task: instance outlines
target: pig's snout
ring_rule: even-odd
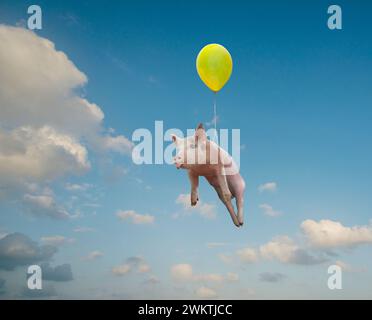
[[[180,156],[176,156],[175,158],[174,156],[174,163],[177,169],[183,168],[182,167],[183,165],[181,161],[182,160]]]

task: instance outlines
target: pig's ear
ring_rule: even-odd
[[[174,134],[171,134],[171,136],[173,143],[177,144],[179,138]]]
[[[202,124],[203,123],[200,123],[197,128],[195,132],[195,138],[197,142],[200,141],[205,141],[206,139],[206,133],[204,128]]]
[[[199,123],[196,129],[197,130],[201,129],[204,130],[204,127],[202,123]]]

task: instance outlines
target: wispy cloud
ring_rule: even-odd
[[[114,54],[108,53],[107,52],[107,56],[111,61],[115,67],[116,67],[120,70],[126,73],[128,73],[131,71],[128,63],[124,60],[123,59],[113,55]]]
[[[259,205],[259,207],[263,212],[266,216],[275,217],[277,217],[281,215],[282,213],[280,211],[274,210],[272,206],[268,204],[264,203],[266,204],[263,204]]]
[[[139,256],[133,256],[135,257],[131,257],[127,258],[123,264],[116,266],[112,268],[112,273],[117,276],[122,276],[126,275],[131,272],[140,273],[144,274],[150,272],[151,268],[145,260],[145,259]]]
[[[127,210],[123,211],[121,210],[116,213],[116,215],[120,220],[124,221],[128,221],[134,224],[150,224],[154,223],[155,219],[155,217],[151,215],[147,214],[140,214],[133,210]]]
[[[223,263],[230,264],[233,262],[234,258],[231,254],[220,253],[220,254],[217,255],[217,256]]]
[[[355,267],[349,264],[344,262],[345,261],[338,260],[334,263],[337,265],[341,267],[343,271],[353,273],[358,273],[367,272],[368,270],[367,268],[363,267]]]
[[[152,84],[158,84],[159,82],[159,80],[153,75],[149,75],[147,78],[148,82]]]
[[[67,25],[76,27],[77,26],[81,26],[81,22],[79,18],[76,14],[69,12],[68,12],[61,15],[60,16],[60,17],[63,21],[67,23]]]
[[[96,250],[91,252],[86,256],[82,258],[82,259],[86,261],[92,261],[97,259],[103,257],[104,254],[100,251]]]
[[[225,275],[218,273],[201,273],[195,274],[193,270],[193,265],[186,263],[179,263],[181,264],[176,264],[172,266],[170,271],[171,277],[174,281],[195,282],[201,282],[216,283],[229,282],[229,281],[233,282],[239,280],[239,275],[235,273],[230,272]]]
[[[206,244],[207,248],[211,249],[214,248],[222,247],[227,245],[227,243],[221,242],[209,242]]]
[[[55,201],[54,197],[50,195],[37,195],[25,194],[23,198],[23,203],[29,211],[31,213],[36,216],[41,216],[53,218],[58,219],[67,219],[73,216],[62,206],[58,205]]]
[[[213,219],[216,217],[217,213],[216,207],[214,204],[203,202],[201,199],[196,206],[191,206],[190,194],[181,194],[177,197],[176,202],[176,204],[180,204],[183,208],[186,213],[190,213],[194,212],[197,213],[203,217],[209,219]],[[176,214],[172,217],[176,218],[180,216],[180,214]]]
[[[76,228],[73,231],[77,233],[83,233],[94,232],[95,230],[94,228],[81,226]]]
[[[75,239],[71,238],[67,238],[63,236],[57,235],[53,235],[55,236],[45,236],[41,238],[41,242],[47,245],[60,246],[64,245],[65,244],[71,244],[75,242]]]
[[[237,251],[236,253],[241,262],[248,263],[253,263],[258,261],[258,255],[255,249],[248,247],[247,247]]]
[[[201,287],[195,290],[195,292],[198,298],[205,299],[210,299],[217,298],[217,294],[216,291],[211,288],[204,286]]]
[[[66,190],[71,191],[85,191],[92,187],[92,185],[87,183],[80,184],[76,184],[66,183],[65,188]]]
[[[258,187],[258,191],[262,193],[263,192],[273,192],[277,190],[277,183],[275,182],[269,182],[262,184]]]
[[[260,273],[259,276],[260,281],[264,282],[268,282],[273,283],[278,282],[286,278],[286,277],[284,274],[276,272],[262,272],[264,273]]]
[[[205,123],[207,128],[208,127],[214,127],[215,123],[219,123],[219,119],[218,115],[213,117],[212,118],[210,121],[206,121]]]

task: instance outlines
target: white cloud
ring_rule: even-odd
[[[151,215],[147,214],[140,214],[136,212],[133,210],[128,210],[124,211],[118,211],[116,214],[118,218],[124,221],[130,221],[134,224],[150,224],[154,222],[155,221],[155,217]]]
[[[94,232],[95,230],[94,228],[88,227],[78,227],[73,230],[73,231],[77,233],[81,233]]]
[[[194,274],[192,265],[186,263],[177,264],[172,266],[170,271],[172,279],[176,281],[193,282],[201,282],[218,283],[222,283],[226,281],[236,281],[238,275],[234,273],[228,273],[227,275],[223,275],[218,273],[206,273]]]
[[[41,242],[47,245],[60,246],[66,244],[70,244],[75,242],[75,240],[71,238],[67,238],[63,236],[57,235],[53,236],[46,236],[41,238]]]
[[[246,247],[248,248],[244,248],[237,251],[236,253],[241,262],[249,263],[253,263],[258,261],[258,256],[256,250],[252,248]]]
[[[253,263],[262,260],[275,260],[285,264],[310,265],[321,264],[330,260],[330,249],[340,248],[372,243],[372,224],[368,226],[362,226],[346,227],[338,222],[327,220],[322,220],[318,222],[311,220],[305,220],[301,225],[301,229],[307,240],[309,245],[298,243],[286,235],[276,237],[256,248],[247,247],[238,250],[234,253],[229,254],[223,253],[218,254],[218,258],[226,264],[231,264],[237,259],[243,263]],[[350,268],[343,263],[343,267],[350,270]],[[339,262],[340,266],[343,262]]]
[[[28,183],[48,183],[64,175],[77,175],[85,172],[90,169],[88,150],[100,152],[114,151],[124,154],[129,154],[132,147],[131,142],[125,137],[121,135],[115,135],[103,126],[104,113],[99,106],[82,97],[81,90],[87,83],[87,76],[76,67],[66,54],[56,49],[54,43],[24,28],[0,25],[0,61],[1,68],[0,81],[0,189],[15,190],[23,195],[16,196],[22,198],[24,194],[22,187]],[[34,203],[44,204],[46,199],[26,198]]]
[[[225,279],[226,278],[222,275],[217,273],[206,273],[208,274],[195,275],[193,279],[194,281],[209,282],[213,282],[220,283],[224,281]]]
[[[65,188],[67,190],[72,192],[75,191],[85,191],[92,187],[92,185],[87,183],[81,184],[76,184],[66,183]]]
[[[258,188],[259,192],[261,192],[261,193],[266,191],[273,192],[277,190],[277,183],[275,182],[268,182],[264,184],[261,184]]]
[[[199,200],[197,205],[195,206],[191,206],[190,194],[181,194],[177,197],[176,202],[177,204],[181,204],[183,208],[186,212],[196,212],[200,214],[202,216],[208,219],[212,219],[216,217],[217,213],[215,204],[206,203]]]
[[[112,270],[112,273],[115,275],[119,276],[126,275],[131,269],[130,265],[126,264],[122,264],[124,265],[115,266]]]
[[[209,242],[205,245],[210,249],[220,247],[226,246],[226,243],[220,242]]]
[[[342,268],[343,271],[348,272],[354,273],[367,272],[367,268],[360,268],[354,267],[342,261],[339,260],[335,262],[335,264]]]
[[[191,265],[189,264],[178,264],[171,267],[171,275],[174,280],[181,281],[185,281],[192,280],[193,278],[193,270]]]
[[[56,203],[53,197],[49,195],[37,195],[25,194],[23,198],[23,202],[26,206],[30,213],[36,216],[43,216],[51,218],[60,219],[67,219],[73,216],[64,208]]]
[[[321,255],[313,255],[305,249],[298,246],[292,239],[287,236],[279,236],[270,241],[264,245],[260,246],[259,251],[262,258],[270,260],[277,260],[283,263],[306,265],[319,264],[328,260]]]
[[[322,253],[315,253],[305,248],[303,248],[296,244],[292,239],[287,236],[279,236],[262,245],[257,249],[248,247],[237,250],[234,254],[219,254],[218,258],[225,263],[229,264],[233,263],[237,259],[242,263],[255,263],[264,260],[275,260],[285,264],[312,265],[322,263],[329,259]]]
[[[230,272],[228,273],[227,274],[226,279],[229,281],[234,282],[239,280],[239,275],[235,273]]]
[[[265,215],[272,217],[276,217],[282,214],[280,213],[282,212],[274,210],[272,206],[268,204],[262,204],[258,207],[263,211]]]
[[[8,236],[8,232],[4,229],[1,227],[0,228],[0,239],[4,238],[7,234]]]
[[[123,154],[131,154],[131,149],[132,151],[133,144],[130,140],[125,137],[121,135],[119,136],[109,136],[101,137],[101,140],[99,140],[101,148],[114,151]]]
[[[199,298],[204,299],[210,299],[218,297],[217,296],[217,294],[213,289],[203,286],[196,290],[196,294]]]
[[[231,264],[233,261],[233,257],[231,255],[220,253],[222,254],[218,254],[218,258],[223,262],[227,264]]]
[[[287,236],[282,236],[275,238],[271,241],[260,247],[260,253],[263,258],[270,259],[274,258],[280,261],[285,263],[290,261],[295,251],[299,247]]]
[[[0,76],[0,104],[3,106],[0,111],[0,119],[7,121],[8,126],[17,127],[27,125],[41,127],[48,124],[58,131],[78,137],[84,136],[93,142],[98,137],[108,137],[107,148],[112,149],[117,149],[117,145],[122,145],[123,138],[102,135],[102,122],[105,116],[99,106],[80,97],[75,89],[83,87],[88,81],[87,76],[77,68],[65,53],[56,50],[54,43],[26,29],[0,25],[0,41],[7,44],[1,47],[0,62],[2,69]],[[110,138],[115,138],[112,143]]]
[[[301,225],[302,232],[303,232],[311,245],[320,248],[328,248],[351,247],[363,244],[372,244],[372,225],[347,227],[342,225],[340,222],[329,220],[320,220],[319,222],[312,220],[305,220]]]
[[[23,180],[30,181],[41,181],[55,178],[68,173],[77,174],[85,172],[91,167],[87,157],[87,150],[72,137],[67,135],[58,133],[52,128],[48,126],[44,126],[36,129],[28,126],[23,126],[10,131],[5,131],[0,129],[0,143],[2,147],[0,150],[0,176],[7,181]]]
[[[95,260],[102,257],[103,255],[104,254],[100,251],[96,250],[97,251],[93,251],[88,254],[88,255],[83,258],[83,260],[90,261]]]
[[[0,232],[0,239],[1,239],[8,235],[8,233],[4,232]]]
[[[150,267],[148,264],[142,263],[144,264],[140,264],[138,267],[138,272],[141,273],[145,273],[149,272],[151,268]]]
[[[127,274],[130,272],[134,272],[142,274],[147,273],[151,270],[150,266],[147,263],[142,257],[136,256],[134,257],[130,257],[126,259],[125,263],[114,267],[112,270],[113,275],[122,276]]]

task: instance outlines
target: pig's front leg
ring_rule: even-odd
[[[192,170],[188,170],[188,175],[190,180],[191,186],[191,194],[190,192],[191,200],[191,206],[195,206],[199,200],[198,195],[199,176],[191,171]]]

